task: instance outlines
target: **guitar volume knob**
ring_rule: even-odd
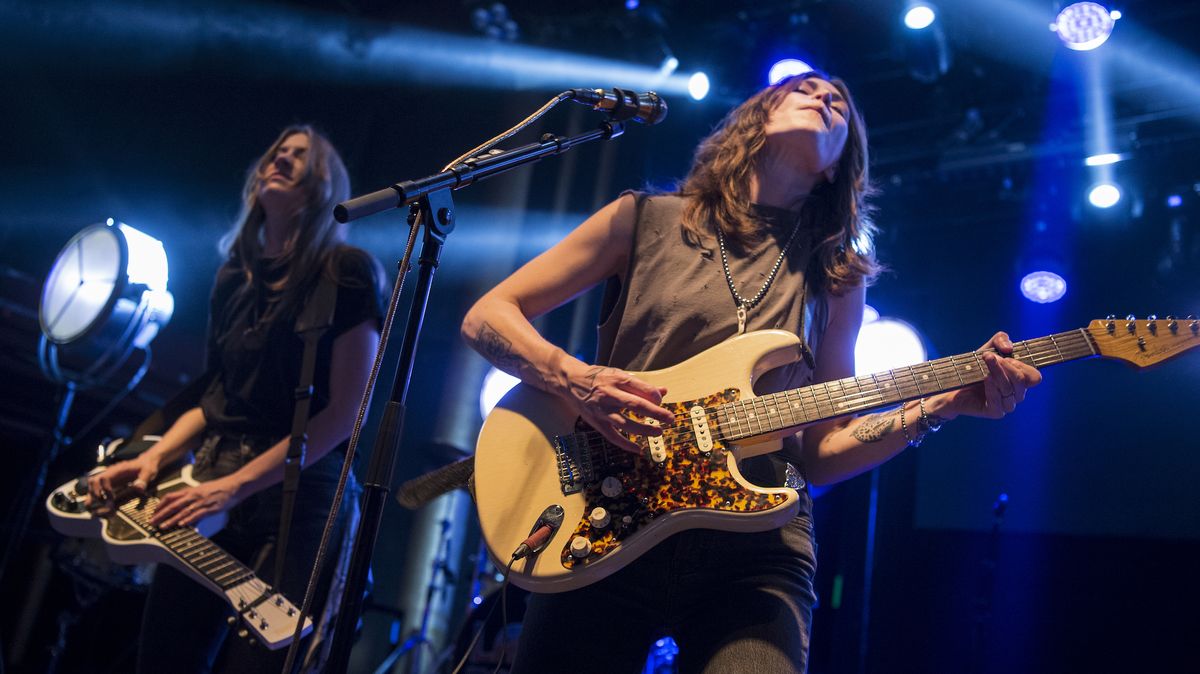
[[[621,494],[623,487],[621,482],[617,477],[609,476],[604,478],[601,484],[601,491],[603,495],[609,498],[615,498]]]
[[[611,520],[610,515],[606,509],[602,507],[596,507],[591,512],[589,516],[589,521],[593,529],[602,529],[608,526]]]
[[[573,557],[580,559],[587,557],[592,552],[592,544],[588,539],[582,536],[576,536],[571,540],[570,547],[570,552]]]

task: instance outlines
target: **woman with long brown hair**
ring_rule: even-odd
[[[495,365],[570,403],[584,421],[617,447],[640,453],[631,437],[661,435],[659,425],[674,424],[674,415],[660,404],[668,392],[629,374],[672,366],[736,335],[752,330],[785,329],[802,338],[803,360],[765,373],[754,384],[760,394],[853,376],[854,347],[863,314],[865,289],[880,269],[872,254],[866,129],[843,81],[810,72],[765,88],[734,109],[697,150],[691,171],[674,194],[627,193],[589,218],[562,241],[514,273],[477,302],[463,322],[463,337]],[[741,474],[759,486],[792,486],[800,495],[800,513],[781,529],[754,534],[692,529],[671,536],[616,573],[575,591],[531,597],[513,671],[636,672],[643,666],[652,640],[667,633],[678,641],[680,672],[802,672],[806,669],[816,561],[808,485],[837,483],[880,464],[959,414],[997,418],[1012,411],[1041,375],[1021,362],[984,353],[988,378],[976,386],[909,402],[885,413],[813,424],[784,440],[781,452],[739,461]],[[541,337],[529,321],[602,281],[607,284],[595,364],[583,363]],[[1008,354],[1013,347],[1004,333],[997,333],[984,347]]]
[[[228,511],[230,523],[212,539],[270,582],[274,571],[274,545],[279,527],[283,466],[288,447],[304,345],[295,329],[298,316],[323,278],[336,285],[332,324],[317,344],[312,406],[307,428],[307,448],[279,590],[298,605],[303,596],[344,457],[340,450],[349,438],[380,334],[379,266],[368,253],[344,244],[345,229],[332,218],[333,205],[349,197],[349,180],[341,158],[327,139],[308,125],[287,127],[249,170],[244,188],[242,216],[223,244],[228,257],[217,273],[210,304],[207,358],[211,381],[196,404],[177,418],[156,444],[134,459],[115,464],[88,480],[98,508],[122,485],[148,491],[163,468],[195,452],[194,476],[200,485],[164,494],[151,523],[162,529],[190,526],[211,515]],[[275,671],[281,669],[285,652],[250,646],[241,639],[226,639],[228,605],[183,575],[160,564],[149,594],[139,646],[138,671],[146,672]],[[319,596],[312,615],[320,616],[324,597]]]

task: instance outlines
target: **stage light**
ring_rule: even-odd
[[[708,76],[702,72],[696,72],[689,79],[687,84],[689,94],[693,99],[698,101],[704,99],[710,91],[710,82]]]
[[[855,347],[855,364],[856,374],[860,376],[924,362],[927,358],[925,346],[917,331],[909,323],[894,318],[884,317],[864,324],[861,329]]]
[[[665,77],[669,76],[675,72],[679,65],[679,61],[674,55],[667,55],[660,64],[659,74]]]
[[[625,5],[626,9],[632,11],[638,9],[640,2],[639,0],[625,0]]]
[[[1094,49],[1107,41],[1113,29],[1115,21],[1121,17],[1120,11],[1111,13],[1104,7],[1092,2],[1078,2],[1065,7],[1057,16],[1054,23],[1050,24],[1050,29],[1056,33],[1067,47],[1074,50],[1084,51]]]
[[[1088,197],[1089,202],[1094,206],[1098,208],[1108,208],[1113,206],[1119,202],[1121,198],[1121,191],[1116,185],[1109,183],[1101,183],[1091,188]]]
[[[495,406],[520,380],[513,376],[492,366],[484,379],[480,395],[480,406],[481,416],[486,418]]]
[[[797,59],[788,58],[780,60],[773,64],[769,70],[768,77],[768,84],[775,85],[785,78],[813,71],[812,67],[806,63]]]
[[[39,348],[43,369],[50,378],[61,382],[69,380],[87,386],[105,380],[121,366],[134,349],[145,349],[173,314],[174,300],[167,288],[168,276],[167,259],[162,243],[138,230],[110,218],[103,224],[96,224],[82,230],[71,239],[57,257],[44,286],[39,311],[43,339]]]
[[[1042,304],[1054,302],[1062,298],[1066,294],[1067,286],[1065,279],[1057,274],[1047,271],[1035,271],[1022,278],[1019,285],[1022,295],[1031,301]]]
[[[1180,207],[1183,203],[1182,196],[1177,194],[1173,194],[1168,196],[1166,202],[1168,207],[1172,208],[1176,208]]]
[[[1129,155],[1114,153],[1105,153],[1088,156],[1083,163],[1087,166],[1101,166],[1113,164],[1127,159]]]
[[[907,28],[914,30],[922,30],[932,25],[936,18],[936,13],[932,5],[921,3],[917,3],[909,6],[906,11],[904,17],[904,23]]]

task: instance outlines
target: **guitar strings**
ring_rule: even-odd
[[[822,404],[832,409],[844,404],[846,415],[859,410],[851,409],[851,405],[875,406],[888,395],[874,390],[862,391],[864,385],[878,385],[879,377],[889,377],[901,398],[918,397],[925,394],[915,376],[914,365],[880,373],[848,378],[733,402],[713,408],[705,407],[706,416],[716,413],[718,420],[710,422],[720,431],[730,430],[726,426],[737,425],[748,426],[755,421],[728,418],[724,424],[720,420],[720,412],[730,407],[756,405],[764,407],[782,396],[784,400],[793,395],[802,406],[801,411],[808,412],[809,404],[818,418],[822,416],[820,409]],[[1038,367],[1097,354],[1091,339],[1083,329],[1015,343],[1012,357]],[[961,388],[982,381],[984,376],[966,383],[958,371],[961,361],[968,359],[975,364],[979,372],[987,371],[982,361],[982,354],[998,352],[991,348],[926,362],[939,391],[943,374],[948,382],[958,377],[960,386],[947,389]],[[677,421],[675,425],[664,427],[664,432],[673,431],[671,439],[682,442],[695,434],[690,423],[681,424]],[[599,431],[590,430],[572,434],[583,438],[590,450],[598,444],[611,445]],[[825,389],[824,398],[815,391],[810,392],[810,402],[805,401],[803,391],[817,387]],[[908,370],[912,385],[897,379],[895,373]],[[773,414],[783,419],[777,405],[764,413],[768,417]],[[814,415],[806,414],[804,420],[795,421],[795,425],[809,424]],[[691,421],[690,413],[674,415],[677,420]],[[831,387],[840,388],[841,394],[829,392]],[[860,390],[846,393],[850,385]],[[791,410],[786,408],[784,412],[791,414]]]

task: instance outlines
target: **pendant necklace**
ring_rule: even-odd
[[[742,297],[738,291],[730,269],[725,243],[720,227],[716,227],[716,234],[719,246],[724,275],[736,306],[738,325],[737,334],[745,334],[748,311],[756,307],[761,301],[776,277],[786,255],[797,235],[799,230],[800,222],[798,218],[789,237],[782,248],[767,278],[757,293],[749,300]]]

